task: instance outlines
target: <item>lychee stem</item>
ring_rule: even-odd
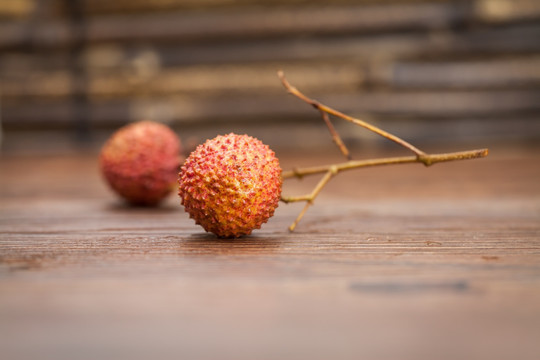
[[[292,233],[297,225],[320,192],[333,176],[342,171],[355,169],[364,167],[395,164],[416,163],[422,163],[426,166],[430,166],[436,163],[441,162],[479,158],[484,157],[488,155],[488,149],[482,149],[448,153],[436,154],[428,154],[419,149],[398,137],[368,123],[359,119],[354,118],[335,110],[307,97],[290,84],[285,77],[283,72],[279,70],[278,75],[285,88],[292,94],[316,108],[321,114],[331,134],[333,140],[339,148],[343,155],[347,157],[349,161],[343,163],[291,170],[282,173],[282,178],[285,179],[293,177],[301,178],[307,175],[311,175],[325,173],[319,182],[311,193],[306,195],[291,197],[282,196],[281,201],[288,203],[293,202],[306,201],[305,206],[289,228]],[[336,116],[372,131],[414,152],[416,156],[408,156],[352,161],[348,150],[330,121],[328,114]]]
[[[309,194],[301,196],[289,197],[282,196],[281,201],[288,203],[293,202],[306,201],[306,204],[293,223],[289,226],[291,233],[295,228],[322,189],[329,181],[334,176],[342,171],[355,169],[365,167],[394,164],[399,164],[423,162],[415,156],[409,156],[405,157],[398,157],[375,159],[370,160],[350,161],[344,163],[299,169],[281,173],[283,179],[294,177],[302,178],[302,176],[326,173],[316,186],[314,190]],[[471,159],[487,156],[488,152],[487,148],[479,150],[474,150],[459,152],[439,154],[426,154],[426,161],[431,165],[438,162]]]
[[[412,151],[420,158],[426,155],[426,153],[400,138],[381,129],[364,121],[342,113],[319,102],[306,96],[295,87],[290,84],[285,77],[285,76],[282,70],[278,71],[278,75],[283,85],[287,90],[289,92],[312,106],[318,110],[341,118],[348,121],[365,128],[398,144]]]
[[[345,145],[341,138],[335,129],[327,113],[322,110],[319,110],[321,115],[327,126],[334,142],[338,147],[342,153],[348,160],[352,159],[349,151]]]
[[[335,166],[331,166],[327,168],[326,173],[319,182],[311,193],[307,195],[295,197],[283,197],[280,199],[286,203],[301,201],[306,201],[306,204],[294,222],[290,225],[289,230],[292,232],[307,210],[317,196],[323,188],[329,181],[329,180],[340,171]]]
[[[394,164],[417,163],[427,163],[429,166],[439,162],[446,162],[450,161],[471,159],[484,157],[488,155],[488,149],[480,149],[476,150],[472,150],[457,152],[437,154],[426,154],[424,160],[420,160],[415,156],[406,156],[375,159],[361,160],[353,160],[342,163],[329,165],[325,165],[306,168],[295,169],[288,171],[284,171],[281,178],[285,179],[293,177],[301,178],[305,176],[323,173],[334,169],[338,172],[365,167]]]

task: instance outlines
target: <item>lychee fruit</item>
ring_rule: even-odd
[[[183,165],[179,174],[179,195],[186,211],[195,222],[203,227],[207,232],[211,232],[222,238],[235,238],[250,234],[253,229],[258,229],[273,215],[281,197],[281,168],[274,152],[259,140],[247,135],[237,135],[232,133],[212,139],[200,145],[190,154]]]
[[[123,127],[114,133],[108,140],[103,147],[100,154],[100,168],[104,177],[112,189],[129,203],[135,205],[145,205],[149,206],[156,205],[168,195],[175,187],[181,159],[180,157],[181,145],[179,138],[170,128],[165,125],[150,121],[141,121]]]

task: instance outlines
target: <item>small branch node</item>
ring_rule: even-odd
[[[294,176],[301,180],[302,178],[303,180],[304,174],[300,172],[299,172],[298,168],[294,168],[293,170]]]
[[[423,153],[424,154],[419,154],[417,157],[418,161],[422,163],[427,167],[431,166],[434,163],[430,155]]]

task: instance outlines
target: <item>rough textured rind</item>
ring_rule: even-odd
[[[186,210],[194,220],[206,230],[224,238],[232,238],[250,234],[253,229],[258,229],[272,216],[279,203],[281,192],[281,169],[273,151],[257,139],[246,135],[231,134],[219,136],[200,145],[189,156],[182,167],[179,177],[179,195]]]
[[[113,134],[103,147],[100,156],[100,167],[104,177],[112,189],[131,204],[144,205],[155,205],[167,196],[174,188],[180,163],[180,154],[181,146],[180,141],[174,132],[165,125],[149,121],[142,121],[125,126]]]

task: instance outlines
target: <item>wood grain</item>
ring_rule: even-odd
[[[479,359],[536,359],[539,352],[540,322],[540,175],[538,148],[495,148],[487,159],[436,165],[430,168],[414,165],[367,169],[340,175],[329,184],[293,234],[285,230],[300,208],[281,204],[274,218],[251,236],[230,242],[206,234],[185,215],[175,195],[157,209],[126,207],[107,190],[97,171],[96,155],[31,156],[3,155],[0,160],[0,348],[5,359],[144,359],[148,358],[231,359],[434,359],[474,358]],[[338,160],[338,154],[307,155],[280,154],[283,168],[325,163]],[[286,182],[284,192],[295,194],[305,193],[316,179]]]

